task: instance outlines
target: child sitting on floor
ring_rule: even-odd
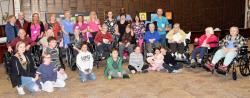
[[[81,48],[81,49],[78,54],[76,58],[76,64],[78,67],[80,71],[80,78],[81,82],[84,82],[90,80],[95,80],[96,78],[95,74],[92,71],[93,66],[93,62],[94,62],[92,54],[87,50],[87,43],[84,43]]]
[[[50,54],[45,54],[42,56],[43,62],[43,64],[40,64],[40,65],[37,70],[37,74],[40,76],[41,80],[40,85],[41,83],[42,90],[46,91],[47,92],[52,92],[54,91],[54,87],[63,87],[65,86],[65,82],[63,81],[67,78],[64,76],[64,78],[60,78],[63,76],[60,76],[59,72],[57,72],[57,69],[53,66],[50,64],[51,60],[51,58]]]

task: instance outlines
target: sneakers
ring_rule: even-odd
[[[19,95],[25,95],[25,93],[23,89],[23,87],[18,87],[17,85],[16,89],[17,87],[17,91]]]
[[[198,62],[200,65],[201,63],[202,59],[198,59],[197,63]]]
[[[108,80],[111,80],[112,78],[112,76],[108,76]]]
[[[180,70],[173,70],[173,73],[178,73],[182,72],[182,69],[178,69]]]
[[[131,70],[131,73],[134,74],[137,72],[135,70]]]

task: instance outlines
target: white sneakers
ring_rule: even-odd
[[[24,88],[20,86],[19,88],[17,85],[16,89],[17,87],[17,91],[19,95],[25,95],[25,93],[23,89]]]

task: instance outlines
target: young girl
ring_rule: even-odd
[[[129,76],[126,71],[122,68],[122,58],[118,56],[118,52],[117,49],[113,49],[112,51],[111,58],[110,56],[107,60],[107,66],[104,71],[105,76],[109,77],[108,78],[108,79],[117,78],[129,78]]]
[[[80,71],[80,78],[81,82],[84,82],[90,80],[94,80],[96,79],[95,75],[92,71],[93,66],[93,62],[94,62],[92,54],[87,50],[87,43],[84,43],[81,48],[81,49],[78,54],[76,60],[76,64],[78,67]]]
[[[38,79],[38,75],[35,75],[35,64],[30,54],[29,53],[25,53],[25,43],[21,41],[16,44],[16,51],[15,55],[11,58],[11,73],[10,75],[12,86],[17,88],[17,91],[19,95],[24,95],[25,93],[23,89],[24,88],[31,92],[35,92],[40,91],[39,87],[36,83],[36,82]],[[33,78],[34,77],[36,78]]]
[[[143,55],[142,55],[140,46],[136,46],[138,47],[135,47],[134,52],[131,53],[129,57],[129,63],[128,68],[131,72],[131,73],[135,74],[133,73],[139,72],[140,74],[140,72],[144,73],[149,72],[145,69],[148,69],[148,65],[144,65]]]
[[[51,60],[51,58],[50,54],[45,54],[42,56],[43,62],[44,63],[40,65],[37,70],[37,74],[40,75],[41,81],[40,83],[42,87],[42,91],[43,90],[47,92],[52,92],[54,91],[54,87],[63,87],[65,86],[65,82],[63,81],[66,79],[58,78],[57,69],[50,64]]]
[[[133,52],[133,49],[135,42],[136,44],[133,32],[131,32],[131,25],[127,25],[126,28],[125,34],[123,36],[121,42],[119,42],[119,56],[124,58],[124,59],[127,57],[123,57],[123,53],[125,49],[127,49],[129,53],[129,54]]]
[[[164,68],[162,67],[164,66],[162,66],[164,62],[164,60],[163,62],[164,57],[160,51],[160,48],[156,48],[155,50],[155,54],[151,57],[149,57],[147,58],[147,62],[149,62],[150,66],[148,69],[149,70],[155,71],[159,71]]]

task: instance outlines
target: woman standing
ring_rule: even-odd
[[[6,25],[5,26],[5,30],[7,38],[7,42],[9,42],[14,39],[16,38],[18,31],[18,29],[16,25],[15,27],[16,17],[14,15],[10,15],[8,18],[8,21]]]
[[[91,34],[92,36],[90,38],[90,42],[93,43],[94,43],[94,40],[97,33],[101,28],[100,22],[95,11],[91,11],[89,16],[90,18],[88,24],[88,31],[92,33]]]
[[[28,30],[27,30],[30,37],[31,37],[32,41],[36,41],[43,36],[45,30],[44,27],[43,23],[39,20],[39,14],[37,13],[33,13],[32,17],[32,21],[33,22],[29,23],[28,28]]]
[[[138,15],[136,15],[134,19],[134,22],[132,24],[132,28],[136,38],[137,45],[141,47],[142,47],[143,41],[143,34],[145,31],[145,27],[143,21],[142,23]]]
[[[88,38],[87,32],[87,28],[88,24],[84,22],[84,17],[82,15],[78,15],[80,16],[77,16],[77,19],[75,24],[74,25],[74,30],[77,29],[79,29],[81,34],[82,34],[82,35],[84,39],[84,40],[88,40],[87,36]]]
[[[45,28],[46,31],[49,29],[53,30],[54,34],[53,34],[56,39],[58,40],[60,35],[61,28],[60,23],[56,21],[56,16],[57,15],[53,14],[49,17],[49,21],[46,23]]]

